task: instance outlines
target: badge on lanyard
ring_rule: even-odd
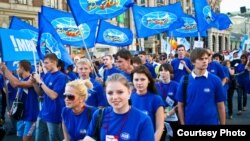
[[[174,100],[172,100],[168,95],[166,98],[166,103],[170,106],[172,107],[174,104]]]
[[[108,135],[106,135],[106,140],[104,141],[118,141],[118,136]]]

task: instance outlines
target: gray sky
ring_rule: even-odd
[[[249,9],[250,9],[250,0],[222,0],[220,7],[221,13],[233,12],[240,11],[240,7],[244,6]]]

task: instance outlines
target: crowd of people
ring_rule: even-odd
[[[159,54],[161,55],[148,54],[144,51],[140,51],[137,55],[132,55],[128,49],[121,49],[114,55],[106,54],[98,59],[89,59],[82,57],[74,58],[75,64],[65,67],[63,61],[57,58],[56,54],[47,54],[42,62],[37,65],[38,70],[34,71],[30,62],[26,60],[20,61],[16,72],[10,71],[3,62],[1,65],[1,73],[0,82],[2,99],[0,112],[0,124],[3,125],[6,117],[11,119],[13,126],[12,130],[16,131],[18,137],[22,137],[23,141],[39,140],[60,141],[76,141],[80,140],[89,141],[93,140],[132,141],[164,141],[168,137],[173,141],[173,134],[170,134],[180,125],[226,125],[226,118],[233,119],[233,96],[235,91],[237,91],[238,97],[238,108],[237,115],[240,115],[247,110],[247,93],[250,93],[250,60],[249,53],[245,52],[239,57],[237,56],[239,52],[234,52],[231,59],[221,53],[213,53],[212,49],[197,48],[187,52],[184,45],[178,45],[175,55]],[[12,104],[18,92],[24,104],[24,112],[20,120],[14,120],[8,113],[9,108],[6,109],[6,103]]]

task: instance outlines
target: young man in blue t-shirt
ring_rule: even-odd
[[[180,82],[181,77],[185,75],[190,74],[193,68],[192,64],[190,60],[190,59],[185,56],[186,54],[185,46],[183,45],[178,45],[177,50],[176,48],[178,56],[178,57],[172,60],[171,63],[172,66],[174,70],[174,75],[173,80],[177,82]]]
[[[24,106],[24,111],[22,116],[20,120],[17,121],[17,126],[16,124],[17,130],[17,136],[22,137],[23,141],[32,140],[32,135],[34,131],[36,126],[36,122],[39,111],[38,101],[38,97],[34,89],[33,84],[30,78],[31,74],[30,72],[31,68],[31,65],[29,61],[25,60],[21,60],[19,63],[17,70],[18,76],[20,76],[21,80],[17,80],[19,79],[13,75],[11,71],[9,71],[5,65],[1,63],[1,66],[4,76],[9,80],[10,84],[13,88],[18,88],[18,98],[23,102]]]
[[[226,95],[223,91],[223,87],[220,79],[215,75],[207,71],[209,55],[209,52],[205,49],[201,48],[197,48],[192,51],[190,57],[191,61],[194,66],[192,73],[188,77],[188,83],[187,88],[183,91],[183,85],[184,77],[181,78],[180,84],[177,90],[178,111],[180,123],[183,125],[217,125],[219,124],[224,125],[226,121],[225,107],[224,103],[226,99]]]
[[[58,59],[56,55],[52,53],[51,54],[47,54],[44,59],[44,66],[47,71],[47,72],[42,79],[38,74],[33,74],[33,78],[36,83],[33,84],[33,85],[35,89],[38,94],[44,96],[43,100],[42,107],[37,120],[36,139],[36,141],[44,140],[44,138],[48,136],[50,141],[59,140],[61,140],[62,136],[61,122],[62,122],[61,116],[62,108],[65,106],[64,101],[63,95],[66,84],[68,82],[68,78],[65,74],[58,70],[57,63],[58,65]]]

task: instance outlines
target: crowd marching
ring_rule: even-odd
[[[66,70],[62,61],[57,58],[56,54],[47,54],[44,58],[43,62],[37,64],[38,71],[35,72],[30,62],[26,60],[20,61],[16,72],[10,71],[3,62],[1,65],[1,93],[2,97],[0,113],[1,118],[0,122],[2,126],[7,118],[11,118],[14,132],[25,141],[30,141],[35,138],[36,141],[42,141],[46,140],[53,141],[76,141],[80,140],[87,141],[97,140],[116,141],[164,141],[168,138],[173,141],[173,133],[179,125],[226,125],[226,118],[232,119],[233,112],[237,112],[237,116],[245,113],[247,105],[247,93],[250,93],[250,55],[247,51],[240,54],[236,51],[232,53],[232,57],[222,53],[214,53],[211,49],[197,48],[187,52],[184,45],[178,45],[175,55],[157,54],[148,54],[144,51],[140,51],[138,54],[132,55],[128,49],[121,49],[115,54],[106,54],[102,57],[89,59],[78,56],[74,58],[75,65],[67,66]],[[24,111],[21,119],[16,120],[9,116],[9,108],[5,108],[8,101],[12,105],[17,93],[24,104]],[[233,102],[233,95],[235,90],[238,95],[238,100],[237,106]],[[238,107],[238,111],[233,111],[233,105]]]

